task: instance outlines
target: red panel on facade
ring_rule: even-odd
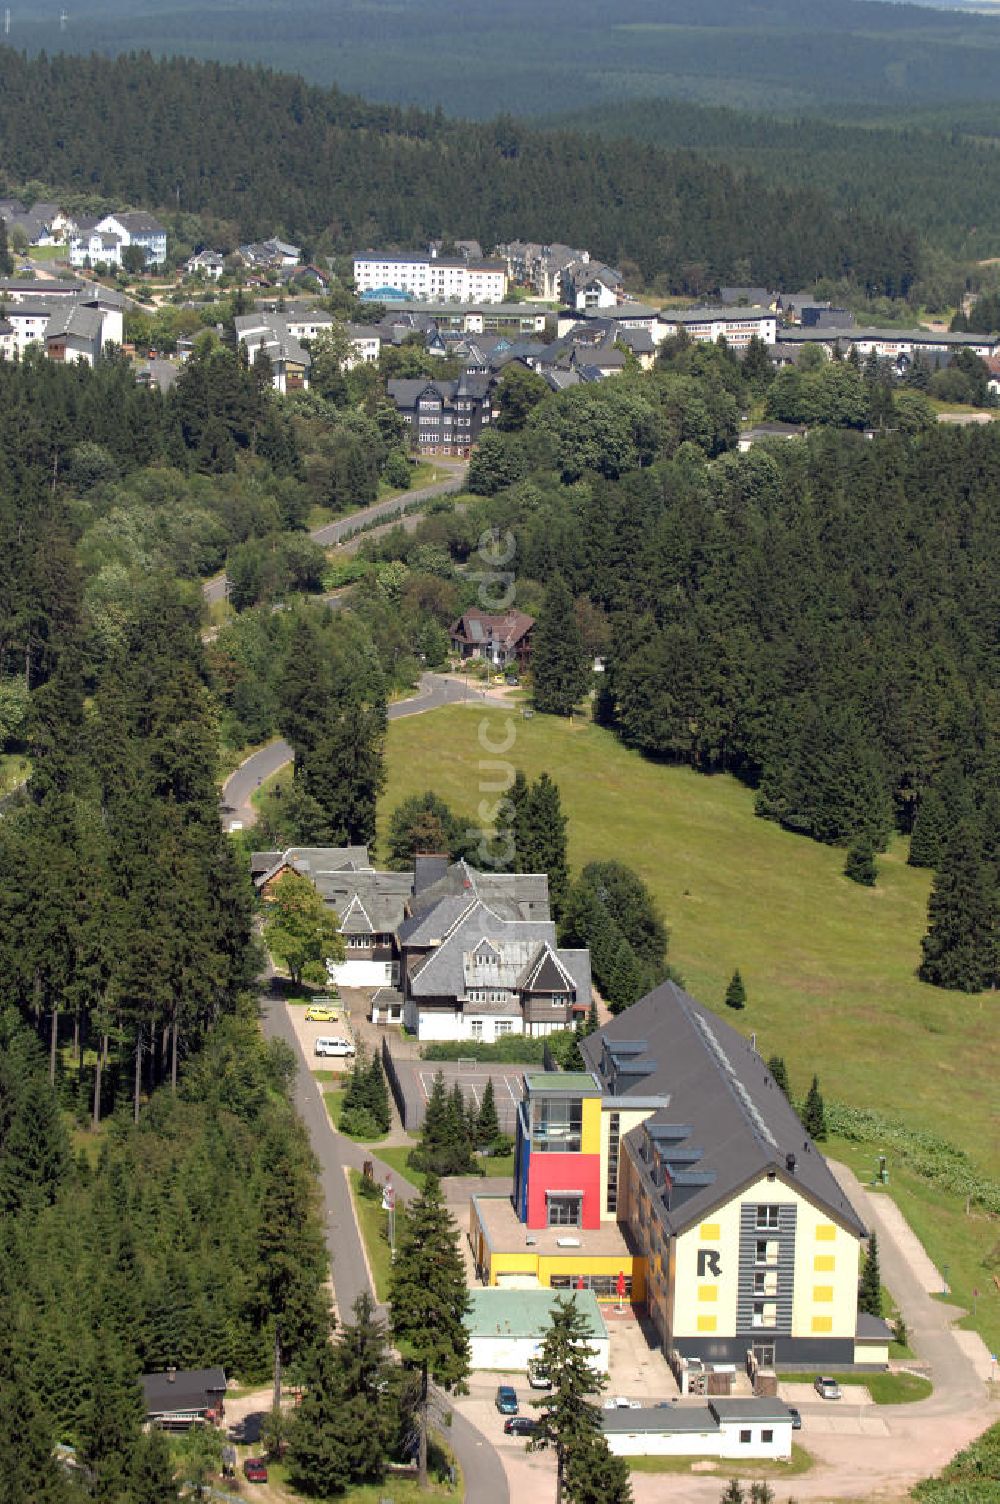
[[[597,1229],[601,1222],[601,1210],[600,1155],[545,1153],[534,1151],[530,1159],[527,1205],[527,1227],[542,1228],[548,1226],[546,1190],[583,1191],[582,1228]]]

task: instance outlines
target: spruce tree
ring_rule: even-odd
[[[789,1084],[786,1065],[782,1056],[772,1055],[767,1062],[768,1068],[776,1083],[785,1095],[790,1100]]]
[[[557,574],[551,579],[540,614],[533,631],[532,650],[533,701],[536,709],[544,713],[569,716],[585,692],[589,678],[586,654],[576,618],[572,596],[562,576]]]
[[[801,1120],[806,1131],[814,1141],[820,1142],[826,1139],[827,1134],[824,1103],[819,1088],[818,1077],[814,1075],[801,1112]]]
[[[877,1236],[873,1230],[869,1237],[867,1255],[864,1261],[859,1287],[858,1306],[860,1311],[876,1317],[883,1317],[883,1298],[881,1285]]]
[[[617,1014],[639,999],[642,985],[642,972],[634,952],[628,941],[622,935],[615,949],[606,981],[606,1000],[612,1013]]]
[[[469,1307],[464,1264],[457,1245],[458,1230],[445,1205],[437,1177],[430,1174],[420,1195],[407,1208],[390,1290],[389,1300],[393,1334],[406,1363],[417,1368],[420,1374],[418,1463],[421,1487],[427,1486],[427,1448],[429,1383],[431,1378],[448,1392],[463,1385],[469,1371],[470,1349],[464,1319]]]
[[[745,1008],[747,1000],[745,986],[739,968],[733,974],[728,984],[725,995],[725,1004],[736,1011]]]
[[[843,870],[846,877],[863,886],[871,887],[875,885],[877,877],[877,868],[874,852],[870,842],[860,841],[851,845],[847,853]]]
[[[941,861],[947,841],[950,823],[944,799],[936,787],[932,786],[925,794],[920,803],[913,826],[907,859],[909,865],[936,869]]]
[[[500,1127],[495,1102],[495,1096],[492,1077],[489,1077],[484,1089],[476,1126],[477,1148],[489,1148],[500,1135]]]
[[[539,1411],[537,1429],[528,1444],[529,1450],[554,1449],[557,1463],[556,1504],[565,1499],[576,1500],[578,1496],[571,1488],[580,1488],[587,1464],[592,1462],[598,1445],[606,1446],[601,1427],[601,1410],[595,1401],[607,1386],[607,1377],[592,1366],[588,1324],[574,1297],[557,1297],[551,1312],[549,1326],[542,1340],[539,1362],[550,1378],[552,1387],[544,1397],[532,1402]],[[613,1493],[610,1497],[628,1500],[631,1493]],[[581,1501],[595,1496],[580,1493]],[[619,1479],[611,1482],[620,1487]]]
[[[501,860],[506,859],[505,870],[520,872],[531,870],[522,859],[522,852],[526,852],[530,845],[528,810],[530,787],[525,774],[521,769],[517,769],[502,808],[503,825],[498,834],[500,848],[497,854]]]
[[[562,811],[559,788],[544,771],[529,789],[523,812],[523,836],[518,836],[518,871],[547,873],[551,913],[556,920],[560,918],[567,899],[569,884],[567,858],[566,817]]]
[[[922,980],[944,988],[972,993],[984,990],[997,981],[998,969],[997,889],[994,874],[983,858],[980,837],[970,821],[962,821],[949,842],[933,882],[928,905],[928,929],[922,941],[923,958],[918,973]]]

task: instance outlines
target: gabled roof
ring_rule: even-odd
[[[227,1381],[225,1371],[220,1367],[189,1370],[180,1369],[143,1375],[141,1379],[147,1415],[164,1415],[176,1412],[197,1412],[214,1407],[226,1391]]]
[[[513,609],[501,615],[491,614],[474,607],[468,609],[450,628],[451,637],[473,645],[484,645],[488,643],[499,642],[508,652],[527,636],[535,625],[535,619],[526,613]]]
[[[744,1037],[675,984],[667,981],[580,1044],[587,1065],[598,1073],[609,1096],[670,1099],[624,1139],[634,1163],[648,1177],[654,1141],[667,1145],[661,1156],[669,1165],[670,1145],[677,1144],[685,1167],[676,1173],[669,1203],[659,1191],[653,1198],[658,1215],[673,1234],[682,1231],[770,1172],[824,1210],[831,1218],[860,1238],[865,1232],[863,1224],[762,1059]]]
[[[428,925],[418,927],[409,920],[400,933],[401,939],[405,937],[414,945],[431,942],[416,937],[431,931],[432,926],[438,938],[444,931],[440,924],[441,916],[432,912],[443,899],[460,899],[465,906],[474,899],[481,899],[502,918],[517,919],[550,918],[547,874],[495,873],[480,872],[462,860],[450,865],[442,877],[415,893],[408,906],[411,916],[428,916]]]
[[[467,988],[465,957],[473,952],[481,939],[490,938],[512,954],[521,944],[535,946],[545,942],[555,946],[555,924],[550,920],[504,920],[479,900],[474,900],[463,914],[459,915],[437,945],[409,973],[409,991],[412,996],[460,998]],[[527,950],[520,958],[517,970],[527,962]],[[516,971],[512,974],[511,985],[516,977]]]

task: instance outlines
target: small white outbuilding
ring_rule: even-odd
[[[472,1369],[512,1373],[526,1371],[529,1360],[538,1356],[551,1319],[551,1314],[560,1293],[547,1288],[519,1289],[490,1287],[470,1290],[470,1308],[465,1320],[470,1340]],[[572,1298],[586,1321],[589,1341],[593,1351],[592,1365],[601,1372],[608,1372],[610,1351],[609,1334],[596,1297],[591,1290],[566,1291],[563,1298]]]

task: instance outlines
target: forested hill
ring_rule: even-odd
[[[21,0],[13,11],[12,42],[31,51],[119,52],[142,48],[161,55],[183,50],[206,59],[260,61],[379,99],[442,106],[453,114],[488,118],[503,109],[519,115],[547,114],[645,96],[690,98],[769,111],[888,101],[904,108],[943,100],[995,100],[1000,26],[994,17],[866,0],[653,0],[549,0],[542,6],[535,0],[410,0],[215,0],[196,7],[177,0],[77,0],[63,29],[52,0]]]
[[[881,215],[902,217],[928,240],[953,253],[983,258],[1000,253],[1000,120],[992,109],[971,113],[966,123],[945,128],[931,116],[926,124],[857,126],[805,118],[783,119],[679,101],[649,99],[596,110],[575,111],[561,122],[565,127],[612,137],[629,137],[668,149],[686,148],[706,153],[735,169],[749,170],[771,182],[814,184],[843,211],[862,206]]]
[[[489,125],[450,121],[442,116],[370,104],[283,74],[181,60],[25,57],[0,50],[0,169],[12,185],[37,180],[57,191],[86,191],[161,210],[170,204],[234,221],[247,237],[283,231],[297,241],[347,250],[370,243],[412,245],[433,234],[476,236],[486,245],[517,236],[585,245],[607,260],[635,262],[644,278],[663,277],[676,290],[699,290],[727,281],[758,281],[792,288],[825,277],[849,276],[871,292],[904,295],[918,271],[917,238],[906,225],[858,210],[842,213],[805,182],[768,183],[689,153],[528,129],[505,117]]]

